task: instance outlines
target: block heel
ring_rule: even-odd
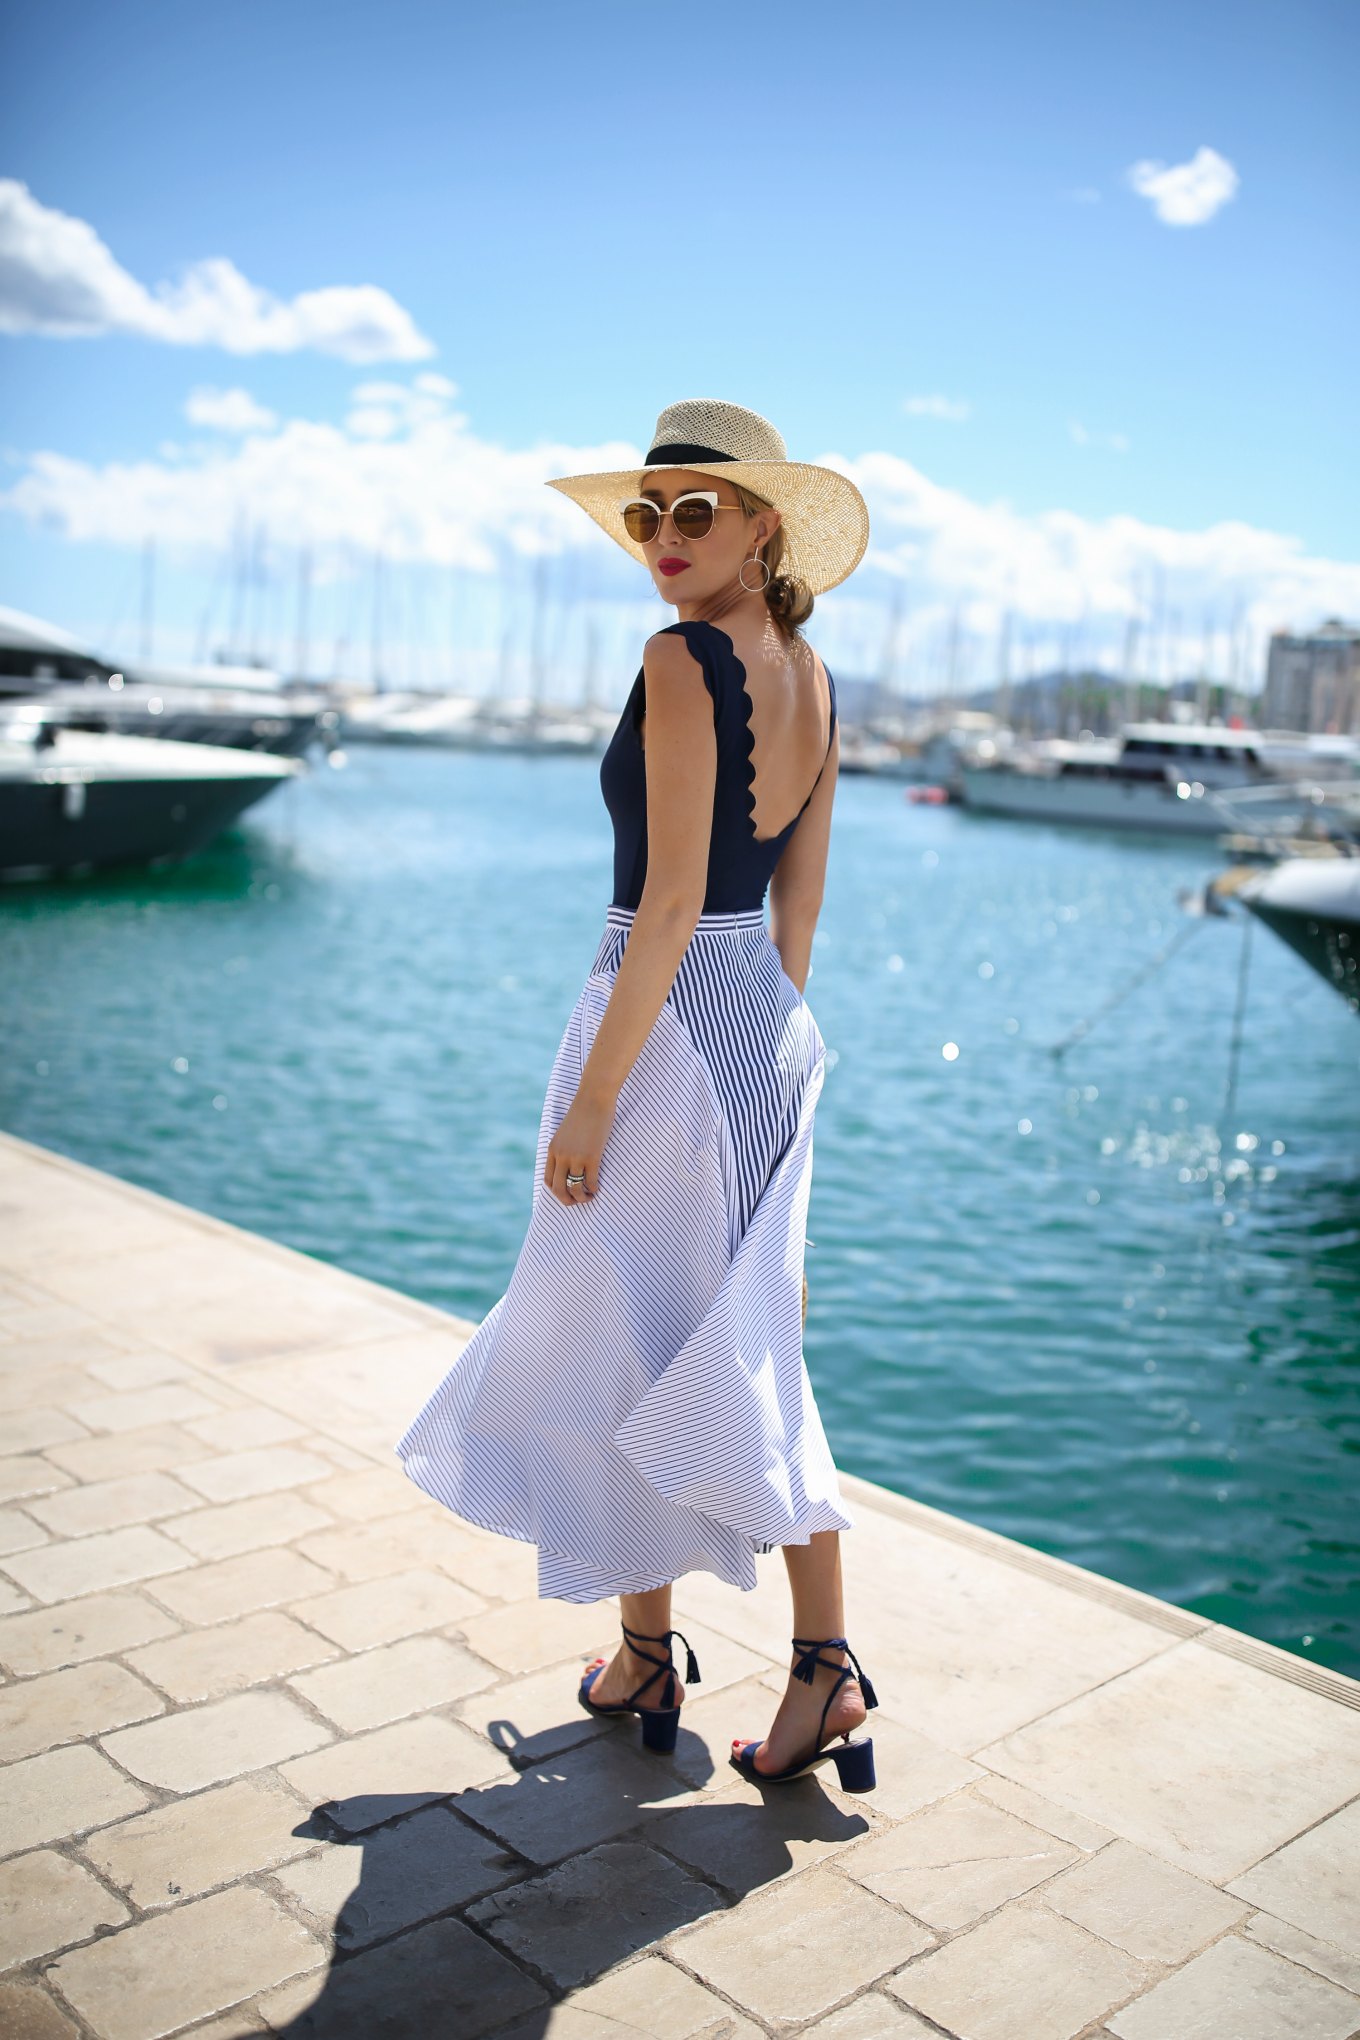
[[[642,1725],[642,1743],[647,1749],[662,1753],[672,1753],[676,1746],[680,1716],[680,1707],[669,1709],[639,1709]]]
[[[858,1793],[873,1791],[876,1786],[876,1778],[872,1738],[859,1742],[831,1748],[830,1753],[836,1766],[840,1788],[846,1792]]]
[[[759,1771],[753,1761],[760,1741],[746,1742],[731,1751],[729,1762],[752,1782],[761,1785],[776,1782],[789,1782],[832,1760],[836,1765],[840,1789],[861,1794],[876,1789],[872,1737],[852,1742],[847,1735],[841,1743],[824,1743],[826,1716],[843,1683],[857,1678],[868,1711],[878,1705],[874,1688],[843,1636],[822,1640],[792,1639],[797,1658],[792,1676],[811,1686],[818,1665],[834,1670],[837,1675],[823,1707],[817,1739],[810,1752],[776,1772]],[[843,1649],[851,1663],[844,1666],[819,1655],[823,1649]]]

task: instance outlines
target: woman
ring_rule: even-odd
[[[802,1355],[803,1261],[815,1110],[826,1047],[802,994],[823,887],[839,748],[834,683],[799,631],[817,593],[847,578],[867,546],[868,512],[855,485],[832,470],[791,462],[773,425],[740,405],[694,399],[663,410],[643,468],[553,480],[648,571],[679,619],[653,635],[599,773],[614,833],[614,889],[598,951],[557,1051],[540,1123],[532,1218],[509,1285],[397,1447],[415,1482],[468,1521],[539,1546],[538,1595],[582,1602],[619,1595],[624,1639],[614,1659],[587,1666],[577,1697],[594,1714],[638,1713],[648,1748],[673,1749],[684,1691],[671,1656],[671,1581],[702,1568],[746,1591],[756,1585],[754,1553],[784,1549],[797,1635],[788,1689],[765,1740],[734,1739],[730,1762],[756,1781],[789,1779],[831,1758],[846,1790],[873,1788],[872,1740],[850,1741],[876,1699],[845,1639],[838,1533],[850,1526]],[[700,1679],[687,1644],[686,1679]]]

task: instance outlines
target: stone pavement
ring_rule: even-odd
[[[1225,1628],[862,1481],[844,1482],[857,1527],[845,1540],[849,1636],[878,1689],[876,1794],[839,1795],[833,1771],[761,1795],[726,1764],[730,1737],[764,1732],[784,1682],[789,1630],[782,1561],[769,1555],[750,1596],[692,1574],[676,1587],[676,1616],[701,1660],[674,1759],[642,1754],[636,1726],[593,1722],[574,1703],[582,1662],[616,1643],[617,1608],[537,1600],[533,1549],[474,1531],[424,1499],[396,1468],[390,1444],[470,1330],[440,1312],[20,1140],[0,1135],[0,2031],[10,2040],[283,2034],[575,2040],[729,2040],[806,2031],[822,2040],[1277,2040],[1343,2040],[1360,2032],[1360,1686]]]

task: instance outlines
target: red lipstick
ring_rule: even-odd
[[[658,561],[658,570],[667,575],[673,575],[688,568],[689,562],[673,556],[663,558]]]

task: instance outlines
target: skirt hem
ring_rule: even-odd
[[[809,1530],[806,1535],[786,1534],[775,1542],[752,1543],[750,1577],[739,1576],[710,1557],[699,1558],[676,1573],[658,1576],[618,1575],[610,1585],[593,1594],[560,1593],[539,1589],[537,1599],[558,1599],[577,1604],[591,1604],[620,1594],[649,1592],[670,1585],[694,1572],[705,1572],[744,1593],[753,1591],[759,1583],[755,1575],[754,1557],[768,1555],[789,1545],[805,1546],[817,1531]],[[397,1452],[406,1476],[420,1490],[459,1519],[489,1533],[532,1546],[539,1554],[577,1564],[586,1563],[579,1553],[545,1545],[527,1528],[492,1521],[463,1506],[455,1506],[443,1493],[420,1479],[410,1459]],[[838,1524],[821,1526],[842,1531],[853,1528],[853,1521],[840,1510],[830,1510],[842,1519]]]

